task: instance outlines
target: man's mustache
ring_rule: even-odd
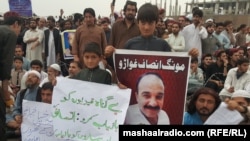
[[[154,110],[160,110],[160,107],[158,106],[149,106],[145,105],[144,108]]]
[[[204,110],[209,111],[209,109],[208,109],[204,107],[199,110]]]

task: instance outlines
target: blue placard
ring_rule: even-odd
[[[32,7],[31,0],[9,0],[9,7],[10,11],[14,11],[18,13],[22,16],[27,17],[31,17],[32,15]]]

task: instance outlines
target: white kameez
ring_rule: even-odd
[[[33,38],[38,37],[38,40],[40,44],[33,49],[31,51],[31,48],[35,42],[27,43],[26,52],[26,58],[30,60],[31,61],[37,59],[41,61],[42,62],[43,62],[42,59],[42,43],[44,34],[43,33],[41,30],[28,30],[27,32],[26,30],[23,40],[25,44],[30,38]]]
[[[170,34],[168,38],[165,39],[169,44],[171,46],[172,52],[184,52],[185,46],[185,41],[184,36],[183,36],[179,34],[176,36],[172,33],[173,34]]]
[[[48,51],[47,62],[47,66],[49,66],[56,63],[56,57],[55,46],[53,32],[54,31],[50,31],[48,45]]]
[[[201,38],[202,39],[203,39],[207,38],[208,34],[206,30],[202,25],[200,29],[193,24],[191,24],[185,27],[184,28],[181,33],[184,37],[185,41],[185,51],[189,51],[193,48],[197,48],[199,52],[199,56],[198,57],[199,63],[201,62],[202,50]]]

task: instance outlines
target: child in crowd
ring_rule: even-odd
[[[26,69],[25,71],[22,67],[23,63],[23,58],[19,56],[15,56],[14,59],[14,67],[11,71],[10,87],[12,88],[13,92],[13,94],[18,94],[16,93],[20,90],[21,80],[26,71]]]
[[[111,74],[107,71],[99,68],[99,63],[102,58],[101,51],[99,46],[97,43],[91,42],[85,46],[85,50],[83,52],[83,59],[82,57],[85,67],[85,68],[81,70],[78,74],[72,77],[74,79],[93,82],[99,83],[112,85],[111,84],[112,82],[111,79]]]

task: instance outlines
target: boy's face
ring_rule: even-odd
[[[192,70],[193,69],[197,69],[198,67],[198,63],[199,62],[195,61],[193,62],[192,62],[190,66]]]
[[[42,89],[41,92],[41,96],[42,102],[50,104],[52,103],[52,96],[53,92],[49,89]]]
[[[95,53],[91,52],[85,52],[83,55],[83,61],[86,67],[90,69],[92,69],[98,66],[101,59],[102,58]]]
[[[140,33],[141,31],[141,36],[146,37],[152,36],[154,33],[156,26],[156,21],[149,22],[145,22],[140,20],[138,25],[139,27]]]
[[[205,56],[204,60],[203,60],[205,65],[210,65],[212,62],[212,57],[208,57],[210,56],[206,57]]]
[[[14,61],[15,69],[21,69],[23,64],[23,62],[19,60],[16,60]]]
[[[41,72],[42,70],[42,68],[38,65],[32,65],[31,68],[31,70],[37,70],[35,71]]]

